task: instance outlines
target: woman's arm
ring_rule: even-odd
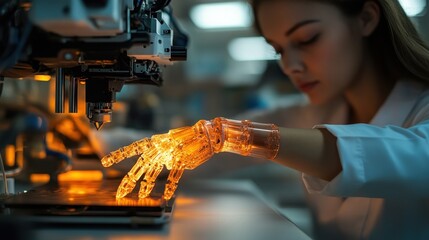
[[[315,177],[330,181],[342,171],[342,168],[336,144],[336,137],[325,129],[302,129],[280,128],[280,146],[278,154],[273,161]]]

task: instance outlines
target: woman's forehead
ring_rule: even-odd
[[[297,22],[304,21],[310,19],[317,19],[321,21],[328,20],[338,20],[339,17],[343,17],[339,10],[335,6],[317,1],[295,0],[276,0],[274,1],[268,1],[260,4],[256,13],[259,24],[262,27],[273,24],[278,25],[275,23],[294,24]]]

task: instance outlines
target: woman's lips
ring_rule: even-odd
[[[314,81],[312,82],[311,82],[299,84],[299,90],[303,92],[308,92],[318,85],[319,83],[318,81]]]

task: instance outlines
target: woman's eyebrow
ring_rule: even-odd
[[[291,27],[288,31],[286,31],[285,35],[288,36],[290,35],[301,27],[304,26],[308,24],[317,23],[315,22],[320,22],[319,20],[311,19],[307,20],[305,20],[297,23]]]

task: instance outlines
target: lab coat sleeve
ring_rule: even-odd
[[[413,126],[408,128],[389,125],[384,127],[379,127],[366,124],[338,125],[320,125],[315,128],[325,128],[337,137],[337,145],[342,166],[342,172],[329,182],[303,174],[303,179],[308,191],[320,193],[327,195],[345,197],[373,197],[377,198],[396,197],[429,197],[429,119]]]

